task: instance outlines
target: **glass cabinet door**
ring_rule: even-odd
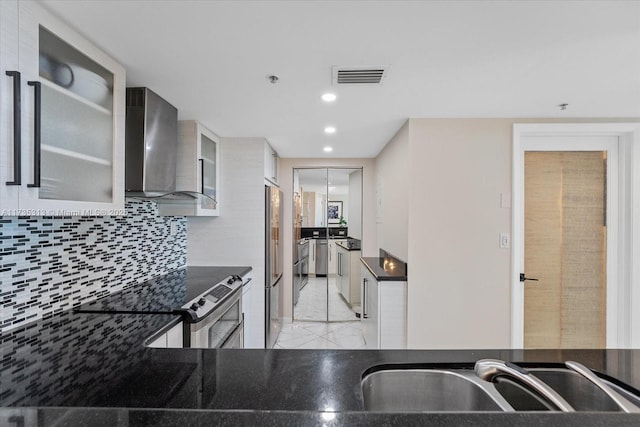
[[[96,202],[111,202],[113,198],[113,91],[114,75],[40,25],[39,32],[39,72],[41,87],[41,181],[39,191],[39,199],[47,199]]]
[[[18,2],[19,22],[18,59],[22,82],[21,132],[22,138],[21,168],[22,184],[19,191],[19,208],[35,215],[69,216],[80,215],[120,215],[124,213],[124,163],[125,69],[81,35],[36,2]]]
[[[202,168],[201,172],[202,176],[201,192],[217,201],[217,191],[216,170],[218,166],[216,163],[216,153],[217,149],[216,142],[212,140],[205,135],[201,133],[201,154]]]

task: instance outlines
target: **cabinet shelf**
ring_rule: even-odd
[[[105,166],[111,166],[112,162],[108,160],[99,158],[92,156],[56,147],[46,144],[42,144],[41,149],[45,151],[85,161]]]
[[[112,116],[112,112],[108,109],[85,98],[80,95],[53,82],[41,76],[40,82],[45,86],[51,89],[56,91],[61,94],[72,99],[89,107],[99,112],[108,116]]]

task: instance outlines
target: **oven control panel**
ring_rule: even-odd
[[[188,321],[193,322],[198,321],[216,309],[216,307],[222,303],[228,295],[241,288],[243,284],[241,276],[229,276],[215,285],[205,292],[182,306],[180,311],[185,312],[189,317]]]

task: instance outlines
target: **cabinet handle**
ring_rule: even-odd
[[[199,159],[201,176],[200,185],[201,183],[201,193],[203,194],[205,193],[204,182],[204,159]]]
[[[277,175],[277,153],[273,152],[272,154],[273,160],[273,169],[272,167],[273,173],[273,180],[276,181]]]
[[[363,291],[362,312],[362,318],[368,318],[367,307],[368,309],[368,294],[367,290],[368,280],[367,278],[363,278]]]
[[[21,85],[20,72],[16,71],[6,71],[6,75],[13,78],[13,137],[14,141],[13,154],[13,163],[14,177],[13,181],[7,181],[5,185],[21,185]]]
[[[34,184],[27,184],[28,187],[35,188],[39,188],[41,185],[41,83],[37,81],[28,81],[28,85],[33,86],[34,88],[34,176],[33,174]]]

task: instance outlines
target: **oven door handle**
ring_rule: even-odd
[[[243,333],[244,321],[244,314],[242,315],[242,319],[241,321],[236,327],[222,343],[219,348],[228,348],[228,344],[238,336],[238,335]],[[244,347],[243,336],[240,342],[240,348],[244,348]]]

